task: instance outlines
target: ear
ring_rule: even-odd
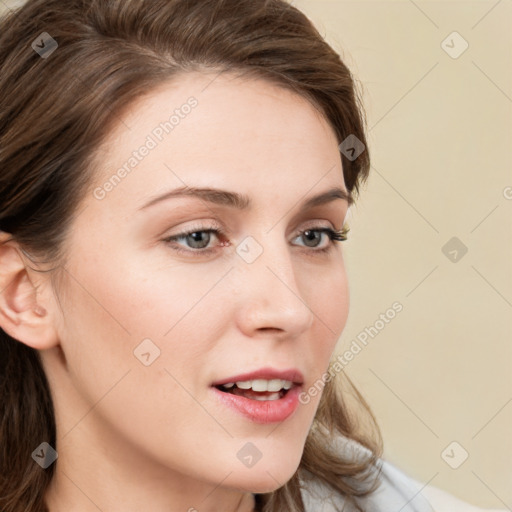
[[[58,338],[56,330],[52,321],[52,317],[43,303],[43,298],[37,295],[38,289],[33,282],[35,271],[29,271],[19,246],[8,233],[0,232],[0,327],[11,337],[37,350],[42,350],[50,348],[58,344]],[[48,281],[44,285],[49,286]]]

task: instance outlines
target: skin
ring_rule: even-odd
[[[26,276],[2,303],[2,327],[17,339],[40,350],[56,408],[58,464],[46,501],[51,512],[108,510],[113,511],[252,511],[253,493],[270,492],[284,485],[295,473],[320,399],[319,393],[282,423],[258,424],[217,402],[209,385],[219,379],[269,366],[279,369],[299,368],[305,378],[303,389],[311,387],[325,371],[346,321],[349,307],[348,286],[340,242],[331,242],[325,233],[317,243],[320,248],[332,245],[330,252],[323,254],[298,232],[323,226],[341,230],[349,206],[340,198],[306,211],[298,203],[336,186],[346,191],[336,136],[327,122],[305,98],[260,79],[192,72],[147,94],[125,111],[97,155],[91,189],[83,199],[64,246],[66,258],[56,282],[47,274],[33,272],[11,242],[10,266]],[[91,191],[104,184],[145,140],[148,134],[191,96],[196,96],[199,105],[109,193],[99,201]],[[254,205],[246,211],[210,204],[196,198],[169,199],[140,210],[143,205],[157,196],[184,185],[216,187],[249,195]],[[215,228],[218,222],[226,234],[210,238],[211,255],[194,257],[190,238],[169,244],[163,238],[188,231]],[[250,235],[262,246],[263,253],[250,265],[236,253],[236,246]],[[142,365],[133,351],[147,337],[160,349],[160,356],[149,366]],[[251,469],[241,463],[236,453],[251,441],[263,456]],[[190,251],[189,256],[173,251],[173,245]]]

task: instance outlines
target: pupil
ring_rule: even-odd
[[[188,235],[189,239],[192,243],[191,242],[191,247],[196,248],[203,248],[207,246],[209,242],[209,237],[210,237],[209,233],[203,232],[195,232]],[[206,243],[204,243],[204,240],[202,241],[201,240],[203,234],[206,235]],[[201,246],[201,243],[205,244]]]
[[[319,239],[321,237],[321,233],[314,231],[310,230],[306,230],[303,235],[308,241],[315,241],[315,239]],[[306,245],[314,247],[319,244],[308,245],[307,243]],[[312,238],[311,236],[312,234]]]

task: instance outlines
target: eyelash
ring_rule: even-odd
[[[184,249],[178,246],[172,246],[172,242],[185,238],[190,235],[196,233],[214,233],[217,238],[222,238],[225,234],[223,230],[219,226],[211,227],[197,226],[185,232],[170,236],[163,239],[164,242],[171,246],[172,250],[180,254],[185,254],[194,257],[213,254],[219,247],[207,249]],[[311,227],[297,233],[296,237],[303,235],[308,231],[325,233],[331,241],[326,248],[320,249],[311,248],[312,253],[326,254],[332,250],[335,242],[339,242],[346,241],[349,228],[345,225],[339,232],[328,227],[322,226]]]

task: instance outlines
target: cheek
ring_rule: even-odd
[[[211,359],[216,353],[216,344],[221,340],[232,310],[227,307],[228,295],[222,283],[215,287],[226,271],[199,272],[189,264],[172,264],[163,268],[138,259],[115,259],[120,262],[112,266],[112,260],[98,257],[79,259],[69,269],[62,300],[65,314],[61,341],[75,385],[83,397],[90,403],[94,403],[120,378],[128,371],[131,391],[123,398],[119,395],[119,402],[144,400],[144,393],[149,393],[153,398],[147,405],[147,414],[156,418],[159,414],[159,410],[151,410],[151,404],[166,404],[194,414],[198,408],[180,384],[201,401],[208,389],[204,384],[211,374]],[[118,418],[124,417],[122,411],[118,411]],[[85,265],[84,260],[95,263]]]
[[[309,300],[308,304],[315,317],[315,327],[317,334],[317,340],[322,340],[323,342],[316,345],[318,355],[326,364],[346,324],[349,310],[349,291],[347,278],[345,269],[342,261],[327,271],[314,283],[309,283]]]
[[[343,262],[326,275],[322,285],[312,289],[310,306],[315,314],[316,320],[314,331],[308,338],[310,342],[308,359],[312,361],[311,368],[311,378],[304,386],[304,390],[300,398],[300,402],[309,413],[312,421],[324,390],[327,372],[330,371],[329,366],[334,350],[347,321],[349,309],[349,290],[347,277]]]
[[[192,282],[177,270],[169,272],[169,281],[150,279],[144,266],[129,268],[127,263],[111,268],[103,267],[77,266],[69,269],[69,277],[62,295],[62,304],[65,312],[61,342],[66,356],[70,382],[80,397],[73,405],[72,418],[62,431],[67,431],[78,422],[101,429],[101,436],[113,446],[122,441],[171,466],[181,467],[184,460],[191,460],[190,466],[198,465],[202,455],[210,449],[204,431],[213,432],[221,439],[226,434],[199,405],[205,398],[204,380],[208,340],[216,337],[210,328],[212,314],[209,301],[201,302],[211,284],[203,279]],[[67,442],[74,442],[71,434]]]

